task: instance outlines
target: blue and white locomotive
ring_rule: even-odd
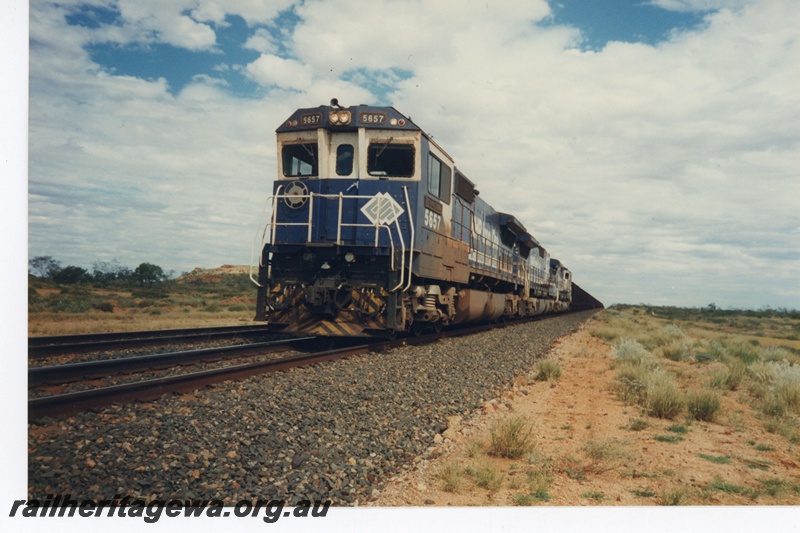
[[[443,326],[534,315],[567,310],[572,300],[572,273],[550,255],[513,215],[498,212],[480,198],[474,185],[455,165],[454,160],[419,127],[392,107],[359,106],[343,107],[334,98],[330,105],[296,110],[277,130],[278,176],[270,199],[271,213],[259,234],[258,293],[256,319],[285,332],[335,336],[389,336],[404,332],[438,331]]]

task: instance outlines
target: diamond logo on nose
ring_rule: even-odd
[[[361,212],[374,224],[391,224],[404,212],[403,208],[394,199],[389,193],[378,193],[361,208]]]

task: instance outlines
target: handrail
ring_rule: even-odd
[[[258,263],[260,268],[262,265],[263,247],[267,230],[270,224],[265,225],[263,232],[260,231],[261,225],[268,206],[272,200],[273,207],[272,209],[273,217],[275,212],[274,205],[274,197],[267,197],[264,204],[259,220],[258,228],[254,237],[251,249],[250,259],[249,278],[254,284],[260,288],[264,287],[253,276],[253,270],[256,242],[260,243],[258,252],[259,256]],[[276,192],[280,192],[284,185],[280,185]],[[261,234],[261,240],[258,239],[260,232]]]
[[[272,214],[262,233],[261,248],[268,243],[275,243],[278,226],[308,226],[307,242],[311,242],[313,237],[314,212],[315,198],[327,200],[337,200],[337,217],[336,244],[342,245],[342,228],[346,227],[357,228],[373,228],[375,232],[375,247],[379,242],[379,234],[382,228],[386,230],[389,241],[390,254],[392,258],[391,265],[391,270],[396,271],[394,259],[396,246],[391,226],[376,219],[372,224],[347,223],[343,222],[344,199],[369,200],[376,199],[378,203],[377,213],[381,212],[382,202],[387,201],[384,195],[346,195],[341,192],[334,194],[322,194],[310,192],[304,195],[295,195],[281,194],[282,184],[272,196],[268,197],[267,202],[272,204]],[[277,222],[277,201],[291,196],[292,200],[308,199],[308,220],[303,222]],[[391,289],[392,292],[400,289],[407,280],[406,289],[410,287],[413,253],[409,253],[408,272],[406,276],[406,265],[404,260],[406,249],[406,243],[400,226],[399,216],[394,219],[394,226],[398,236],[401,251],[400,272],[400,281],[397,286]],[[403,186],[406,202],[406,208],[402,211],[408,215],[411,238],[409,250],[413,252],[414,230],[407,187]],[[257,286],[262,287],[253,277],[252,270],[253,260],[253,251],[251,251],[251,269],[250,278]],[[263,266],[263,253],[259,260],[259,266]]]
[[[411,276],[413,264],[414,245],[415,233],[415,225],[412,217],[408,192],[408,186],[403,186],[409,221],[410,235],[409,252],[408,281],[404,291],[409,289],[411,285]]]

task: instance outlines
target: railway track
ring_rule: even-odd
[[[439,333],[346,346],[334,349],[294,355],[276,359],[271,359],[133,382],[29,399],[28,404],[28,415],[30,420],[51,416],[69,414],[88,409],[96,409],[116,403],[124,403],[136,401],[151,401],[169,393],[186,393],[221,381],[242,379],[256,375],[360,355],[370,352],[383,351],[401,346],[423,344],[437,341],[445,336],[454,337],[484,332],[497,327],[503,327],[509,324],[483,324],[478,326],[455,328],[445,334]],[[71,378],[104,375],[110,368],[123,369],[130,372],[135,368],[153,368],[153,362],[162,367],[177,364],[190,364],[185,360],[181,362],[181,354],[161,354],[164,360],[150,359],[146,356],[124,360],[112,360],[45,367],[41,370],[30,368],[32,382],[46,383],[48,379],[65,380],[59,374],[59,367],[71,367],[64,372],[72,374]],[[229,357],[243,357],[276,347],[277,342],[224,348]],[[198,360],[225,357],[212,352],[221,352],[221,348],[206,350],[197,350],[192,356]],[[561,315],[545,315],[512,323],[530,322],[552,318]],[[172,363],[168,362],[170,357],[176,357]]]
[[[223,359],[263,354],[265,351],[278,352],[300,347],[315,340],[312,336],[296,339],[265,342],[231,346],[121,358],[91,361],[51,366],[31,367],[28,371],[28,388],[43,385],[63,384],[82,379],[98,378],[146,370],[156,370],[173,366],[215,361]]]
[[[274,337],[275,333],[265,325],[238,326],[161,330],[54,336],[28,337],[28,357],[32,358],[93,351],[159,345],[171,343],[200,342],[233,338]]]

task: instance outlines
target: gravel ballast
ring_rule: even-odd
[[[71,494],[73,498],[111,499],[115,494],[152,499],[190,498],[221,499],[229,506],[241,500],[278,499],[294,504],[303,500],[331,500],[334,505],[355,505],[376,496],[389,476],[408,467],[433,444],[435,436],[447,428],[447,416],[468,415],[499,394],[513,378],[531,369],[536,359],[544,356],[554,340],[572,331],[593,313],[583,312],[417,347],[408,347],[231,382],[183,396],[164,396],[155,403],[122,406],[29,424],[29,497],[43,499],[49,494]]]

